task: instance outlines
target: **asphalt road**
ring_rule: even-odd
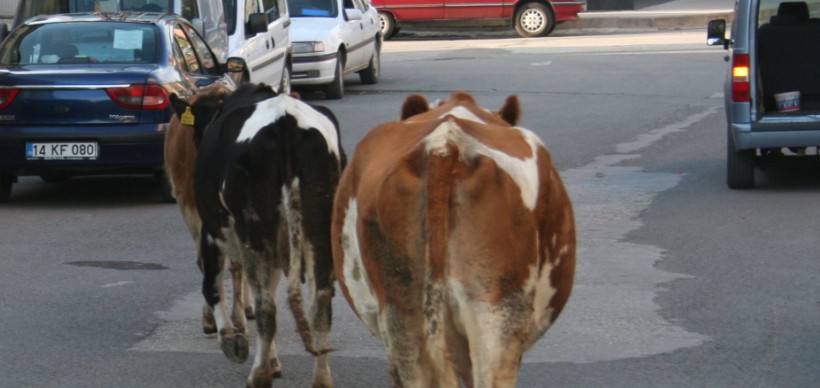
[[[405,96],[419,92],[432,101],[454,90],[469,90],[486,108],[499,108],[507,95],[518,94],[524,111],[521,125],[537,132],[549,147],[573,198],[579,232],[578,270],[575,289],[563,316],[525,358],[518,387],[809,387],[820,381],[820,267],[816,251],[820,214],[817,197],[820,183],[816,168],[773,169],[760,176],[760,188],[736,192],[725,187],[725,128],[721,83],[726,66],[721,49],[705,47],[705,30],[676,32],[517,39],[397,40],[384,43],[382,82],[366,87],[350,76],[345,99],[329,102],[309,94],[305,98],[332,108],[341,121],[344,147],[348,153],[375,123],[396,119]],[[194,247],[175,205],[159,203],[158,189],[150,178],[86,178],[48,185],[33,176],[16,185],[10,202],[0,207],[0,387],[242,387],[251,364],[232,364],[220,352],[215,338],[199,332],[199,275],[194,263]],[[335,299],[332,368],[337,387],[390,387],[383,347],[361,326],[339,294]],[[283,315],[277,343],[286,373],[276,386],[309,387],[312,360],[302,351],[289,316]]]

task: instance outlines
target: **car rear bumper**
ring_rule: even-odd
[[[809,147],[820,146],[820,125],[814,127],[797,130],[752,130],[751,124],[732,124],[731,128],[736,148],[739,150],[747,149],[770,148],[795,147]]]
[[[587,6],[586,1],[570,1],[568,2],[553,2],[552,4],[555,14],[555,20],[559,23],[578,19],[578,13],[586,11]]]
[[[56,126],[20,127],[0,126],[0,174],[16,176],[53,174],[66,174],[75,175],[117,173],[152,173],[161,171],[164,166],[164,146],[165,126],[154,123],[123,126]],[[26,142],[87,142],[98,142],[98,157],[93,160],[29,160],[26,156]]]

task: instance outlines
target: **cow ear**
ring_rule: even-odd
[[[515,126],[520,118],[521,114],[521,110],[519,101],[516,95],[510,95],[506,100],[504,105],[498,113],[501,118],[508,123],[513,126]]]
[[[408,97],[405,101],[402,107],[401,116],[401,120],[404,120],[412,116],[423,113],[427,112],[429,110],[429,106],[426,100],[423,96],[415,94]]]
[[[170,96],[170,102],[174,111],[177,116],[181,116],[186,110],[190,105],[185,100],[181,99],[175,94],[172,93]]]

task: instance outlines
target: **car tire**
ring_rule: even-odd
[[[0,176],[0,203],[4,203],[9,201],[11,194],[14,181],[13,177],[4,176]]]
[[[289,66],[286,65],[283,69],[282,76],[279,87],[279,93],[284,94],[289,94],[292,92],[291,81],[291,75]]]
[[[394,17],[390,13],[382,12],[378,12],[379,19],[380,23],[380,30],[384,39],[387,40],[393,37],[398,31],[396,28],[396,23]]]
[[[380,46],[378,38],[375,44],[375,48],[374,53],[370,60],[368,67],[360,72],[359,73],[360,79],[363,84],[368,84],[370,85],[379,83],[380,69]]]
[[[548,35],[555,28],[555,18],[552,10],[543,4],[536,2],[530,2],[521,6],[516,13],[514,19],[514,24],[516,32],[522,37],[542,37]]]
[[[745,189],[752,188],[755,183],[755,163],[756,149],[746,150],[737,150],[731,133],[729,132],[727,142],[727,184],[730,189]]]
[[[344,58],[341,52],[337,53],[337,58],[335,70],[335,76],[333,81],[325,87],[325,95],[327,99],[339,99],[343,98],[344,94]]]

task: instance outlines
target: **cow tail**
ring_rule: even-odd
[[[451,214],[451,200],[454,182],[453,175],[458,158],[457,149],[450,144],[432,151],[428,156],[428,173],[425,188],[427,201],[425,205],[426,263],[427,273],[424,288],[424,301],[425,331],[429,342],[428,345],[433,349],[446,350],[445,344],[438,341],[443,340],[443,330],[447,313],[445,303],[446,297],[445,271],[447,256],[447,248]]]
[[[302,244],[303,238],[302,219],[298,180],[294,180],[290,188],[284,188],[283,196],[287,220],[289,252],[289,268],[287,272],[288,284],[288,305],[294,317],[298,332],[308,353],[317,356],[331,352],[326,349],[319,351],[314,348],[312,331],[305,312],[301,287],[303,248]]]

